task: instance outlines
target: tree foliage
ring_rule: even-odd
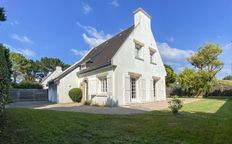
[[[44,57],[40,59],[40,61],[41,69],[46,72],[53,71],[55,70],[56,66],[60,66],[63,67],[65,65],[61,60],[57,58],[52,58]]]
[[[12,63],[12,70],[13,82],[16,83],[17,79],[19,76],[23,76],[25,73],[25,71],[29,66],[28,62],[27,64],[27,59],[21,54],[13,52],[11,52],[10,55],[10,59]]]
[[[223,67],[223,63],[218,59],[218,57],[222,52],[222,50],[220,46],[213,43],[208,43],[210,44],[205,44],[204,46],[199,48],[198,51],[187,59],[190,63],[191,64],[196,68],[200,70],[204,70],[211,73],[214,73],[215,76],[222,68]]]
[[[232,75],[229,75],[225,77],[224,76],[223,80],[232,80]]]
[[[56,58],[50,58],[46,57],[42,58],[39,60],[34,61],[30,59],[28,59],[21,54],[19,53],[11,52],[10,55],[10,59],[12,63],[12,67],[13,75],[12,73],[13,81],[14,83],[19,82],[16,80],[22,80],[33,83],[35,79],[35,76],[36,72],[42,72],[45,74],[46,74],[50,71],[54,71],[56,67],[56,66],[60,66],[64,69],[70,66],[68,64],[64,64],[60,59]]]
[[[171,66],[164,64],[166,72],[167,72],[166,81],[166,85],[169,86],[171,84],[176,82],[177,75],[174,71]]]
[[[220,46],[213,43],[208,43],[210,44],[205,44],[204,46],[199,48],[197,52],[189,57],[187,60],[193,65],[195,69],[191,69],[187,68],[182,71],[179,75],[178,81],[182,89],[183,90],[191,95],[199,96],[203,96],[209,92],[212,87],[216,84],[216,74],[222,69],[223,65],[223,64],[218,58],[218,57],[222,52],[222,50]]]
[[[4,107],[7,101],[8,97],[10,82],[11,70],[11,63],[9,59],[9,50],[2,45],[4,44],[0,44],[0,117],[1,117],[4,110]]]
[[[0,21],[5,21],[6,19],[5,12],[4,8],[0,7]]]

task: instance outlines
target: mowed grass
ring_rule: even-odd
[[[1,140],[3,144],[10,143],[43,144],[54,144],[85,143],[83,144],[94,143],[100,144],[109,143],[134,143],[177,144],[212,144],[216,143],[223,144],[232,144],[232,99],[203,99],[197,102],[185,105],[182,110],[180,115],[172,115],[169,110],[151,112],[142,114],[130,115],[102,115],[79,113],[44,110],[18,109],[7,109],[7,126],[2,135]]]

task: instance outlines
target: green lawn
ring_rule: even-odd
[[[172,144],[179,143],[183,144],[187,143],[198,144],[216,143],[223,144],[232,144],[232,99],[203,99],[203,100],[190,104],[184,106],[180,115],[174,116],[168,111],[156,111],[144,114],[128,115],[102,115],[55,111],[43,110],[15,109],[7,109],[7,122],[8,126],[5,130],[1,140],[4,144],[8,143],[26,143],[31,144],[35,143],[42,144],[52,144],[85,143],[83,144],[92,143],[97,143],[101,144],[106,143],[154,143],[156,144],[161,143],[163,144],[168,143]]]

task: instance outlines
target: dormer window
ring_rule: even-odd
[[[151,48],[150,49],[150,63],[152,64],[156,64],[155,61],[155,51],[156,53],[155,49]]]
[[[137,44],[135,44],[135,57],[137,58],[141,58],[141,46]]]
[[[86,69],[86,63],[80,65],[80,70],[82,70]]]
[[[140,59],[138,60],[143,60],[142,48],[144,45],[144,44],[136,40],[134,40],[135,48],[135,58]]]

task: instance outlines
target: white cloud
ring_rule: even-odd
[[[119,7],[119,5],[118,0],[114,0],[109,3],[109,4],[115,7]]]
[[[19,51],[21,51],[21,55],[22,54],[29,57],[34,57],[35,56],[35,52],[31,50],[27,49],[23,49]]]
[[[81,25],[78,21],[76,24],[81,28],[85,30],[86,33],[83,33],[82,36],[84,40],[90,47],[94,47],[100,44],[108,39],[112,37],[113,36],[109,34],[105,34],[104,31],[100,30],[102,31],[97,31],[96,28],[89,26]]]
[[[157,45],[159,49],[162,59],[163,57],[164,62],[168,63],[169,62],[182,62],[186,61],[186,58],[190,56],[190,55],[195,52],[191,50],[182,50],[177,48],[173,48],[171,47],[166,43],[157,43]]]
[[[88,4],[84,3],[82,3],[82,6],[84,14],[88,14],[92,9]]]
[[[169,42],[174,42],[175,41],[174,37],[171,37],[166,40]]]
[[[16,20],[14,20],[10,22],[10,25],[13,26],[18,25],[20,23]]]
[[[21,49],[15,48],[12,46],[4,43],[3,45],[9,49],[10,49],[10,51],[14,52],[19,53],[27,57],[34,57],[36,55],[34,51],[27,49]]]
[[[26,36],[20,36],[16,34],[12,34],[11,37],[11,38],[20,42],[27,43],[34,43]]]
[[[222,45],[222,49],[225,50],[223,51],[231,49],[232,51],[232,42],[231,42],[227,44],[226,43],[223,47]]]
[[[70,49],[71,53],[72,51],[74,55],[82,57],[89,51],[87,50],[80,50],[74,49]]]

